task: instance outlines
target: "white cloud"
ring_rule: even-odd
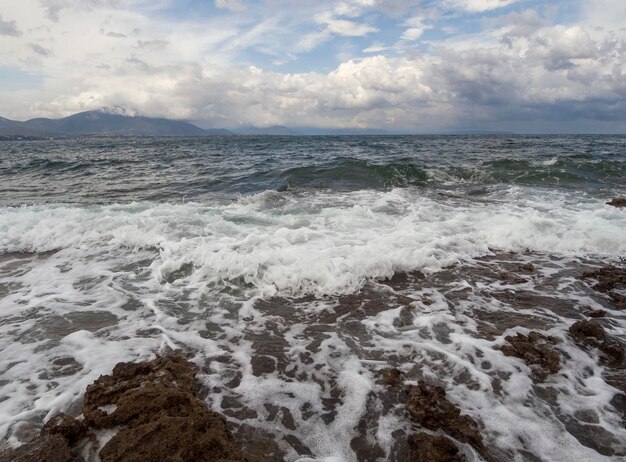
[[[362,52],[378,54],[361,59],[347,59],[329,72],[272,72],[242,62],[243,51],[263,49],[278,66],[333,39],[338,41],[331,51],[358,57],[361,40],[341,38],[368,35],[376,30],[367,9],[381,6],[366,2],[343,2],[354,7],[339,17],[334,5],[307,6],[307,15],[293,15],[291,11],[250,19],[258,11],[194,20],[172,21],[137,10],[117,7],[111,2],[91,2],[90,8],[64,3],[56,23],[49,20],[47,11],[35,0],[0,0],[3,15],[18,24],[23,36],[1,37],[0,60],[3,65],[43,76],[44,86],[18,91],[0,90],[3,116],[22,119],[34,116],[59,116],[103,106],[122,106],[140,114],[195,120],[205,126],[232,127],[237,125],[366,126],[420,130],[432,130],[499,123],[520,124],[540,120],[603,120],[623,126],[626,115],[626,31],[585,21],[568,25],[549,25],[533,11],[511,14],[487,23],[488,30],[431,43],[431,53],[403,54],[397,45],[392,49],[377,41]],[[406,39],[417,38],[435,19],[411,9],[410,20],[398,19],[397,24],[405,28]],[[344,19],[359,9],[364,14]]]
[[[356,23],[358,22],[343,19],[339,19],[327,13],[317,14],[315,18],[318,23],[325,24],[330,33],[343,36],[364,36],[370,33],[375,32],[379,29],[365,24]]]
[[[402,40],[409,41],[414,41],[421,37],[425,30],[431,28],[431,26],[427,25],[422,17],[413,17],[405,22],[405,26],[409,26],[404,32],[401,37]]]
[[[247,9],[246,5],[242,1],[236,0],[215,0],[215,5],[217,8],[226,9],[239,12]]]
[[[482,12],[496,9],[508,6],[518,1],[519,0],[453,0],[453,4],[455,7],[463,9],[472,12]]]

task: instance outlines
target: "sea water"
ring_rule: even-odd
[[[0,143],[0,438],[14,445],[26,440],[56,412],[77,413],[86,386],[121,361],[143,360],[178,349],[185,350],[201,368],[208,406],[224,414],[237,437],[254,452],[254,441],[267,441],[267,460],[309,461],[406,460],[406,438],[414,430],[402,406],[392,403],[378,380],[382,368],[397,367],[411,384],[425,378],[438,381],[461,411],[479,422],[486,445],[502,460],[534,461],[621,460],[626,456],[623,394],[614,385],[625,377],[603,365],[596,350],[577,347],[566,330],[589,309],[606,309],[609,315],[599,321],[613,338],[626,341],[626,315],[579,276],[585,271],[626,258],[626,210],[605,205],[611,198],[626,195],[626,136],[558,136],[270,137],[96,138]],[[561,371],[540,382],[533,379],[526,363],[499,351],[505,336],[535,330],[560,338]],[[501,276],[530,263],[535,270],[515,282]],[[469,460],[481,460],[469,446],[462,448]]]

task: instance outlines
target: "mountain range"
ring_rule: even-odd
[[[47,137],[93,135],[132,136],[191,136],[228,135],[233,133],[223,129],[202,129],[188,122],[138,116],[130,116],[118,111],[105,109],[78,113],[61,119],[36,118],[21,122],[15,121],[0,117],[0,136],[9,137]]]
[[[259,127],[248,126],[230,130],[217,128],[211,129],[203,129],[189,122],[132,115],[128,115],[123,108],[105,108],[99,110],[82,112],[60,119],[36,118],[21,122],[0,117],[0,139],[65,137],[82,136],[198,136],[227,135],[275,135],[286,136],[309,135],[383,135],[402,134],[379,129],[331,129],[309,128],[291,128],[283,126]],[[444,134],[512,134],[507,132],[497,132],[478,130],[466,130],[466,131],[439,133]]]

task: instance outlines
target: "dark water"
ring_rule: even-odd
[[[266,190],[311,189],[327,188],[345,190],[415,186],[420,187],[451,186],[479,194],[482,187],[507,184],[580,189],[597,189],[608,190],[626,187],[626,136],[399,136],[387,137],[357,136],[351,137],[223,137],[201,138],[92,139],[3,143],[0,147],[0,191],[2,203],[12,205],[23,203],[106,203],[148,200],[153,201],[201,200],[219,195],[248,194]]]
[[[120,361],[137,361],[182,348],[201,368],[208,406],[224,414],[243,448],[261,460],[298,462],[407,461],[409,435],[420,430],[379,380],[382,369],[393,367],[403,372],[408,385],[429,378],[445,388],[449,400],[476,421],[493,461],[626,461],[624,365],[609,364],[597,349],[578,346],[567,329],[591,310],[607,311],[598,321],[617,345],[626,343],[626,316],[617,304],[626,289],[618,286],[613,296],[597,291],[583,273],[608,264],[622,265],[626,254],[626,210],[606,205],[608,199],[626,195],[626,136],[422,137],[253,137],[93,139],[0,143],[0,438],[13,446],[28,440],[56,411],[78,414],[85,387]],[[555,337],[560,369],[540,379],[522,359],[501,352],[507,336],[534,331]],[[484,460],[471,445],[455,442],[468,461]]]

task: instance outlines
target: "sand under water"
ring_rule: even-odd
[[[626,460],[625,283],[626,209],[606,203],[625,194],[623,138],[442,140],[382,139],[167,141],[110,141],[13,145],[15,160],[0,164],[6,198],[14,198],[0,209],[0,434],[4,450],[31,450],[27,443],[38,436],[86,460],[133,460],[129,454],[162,454],[163,443],[182,460],[195,460],[212,443],[224,460],[277,461],[615,461]],[[231,159],[218,177],[200,184],[202,159],[215,169],[225,148],[243,163],[239,171]],[[269,147],[291,157],[281,170],[266,171]],[[338,148],[355,159],[326,164],[313,154],[331,157]],[[157,374],[153,361],[169,363],[172,352],[182,363]],[[448,154],[421,158],[436,140]],[[127,383],[100,397],[93,390],[117,381]],[[59,157],[37,163],[29,158],[56,150]],[[171,165],[142,158],[146,155],[173,156]],[[147,435],[148,447],[132,443],[137,435]],[[392,158],[406,155],[415,148],[413,163]],[[191,196],[173,200],[174,187]],[[230,192],[243,184],[258,190]],[[455,149],[464,149],[467,156],[459,159]],[[26,184],[36,180],[42,192]],[[389,164],[375,164],[390,155]]]

